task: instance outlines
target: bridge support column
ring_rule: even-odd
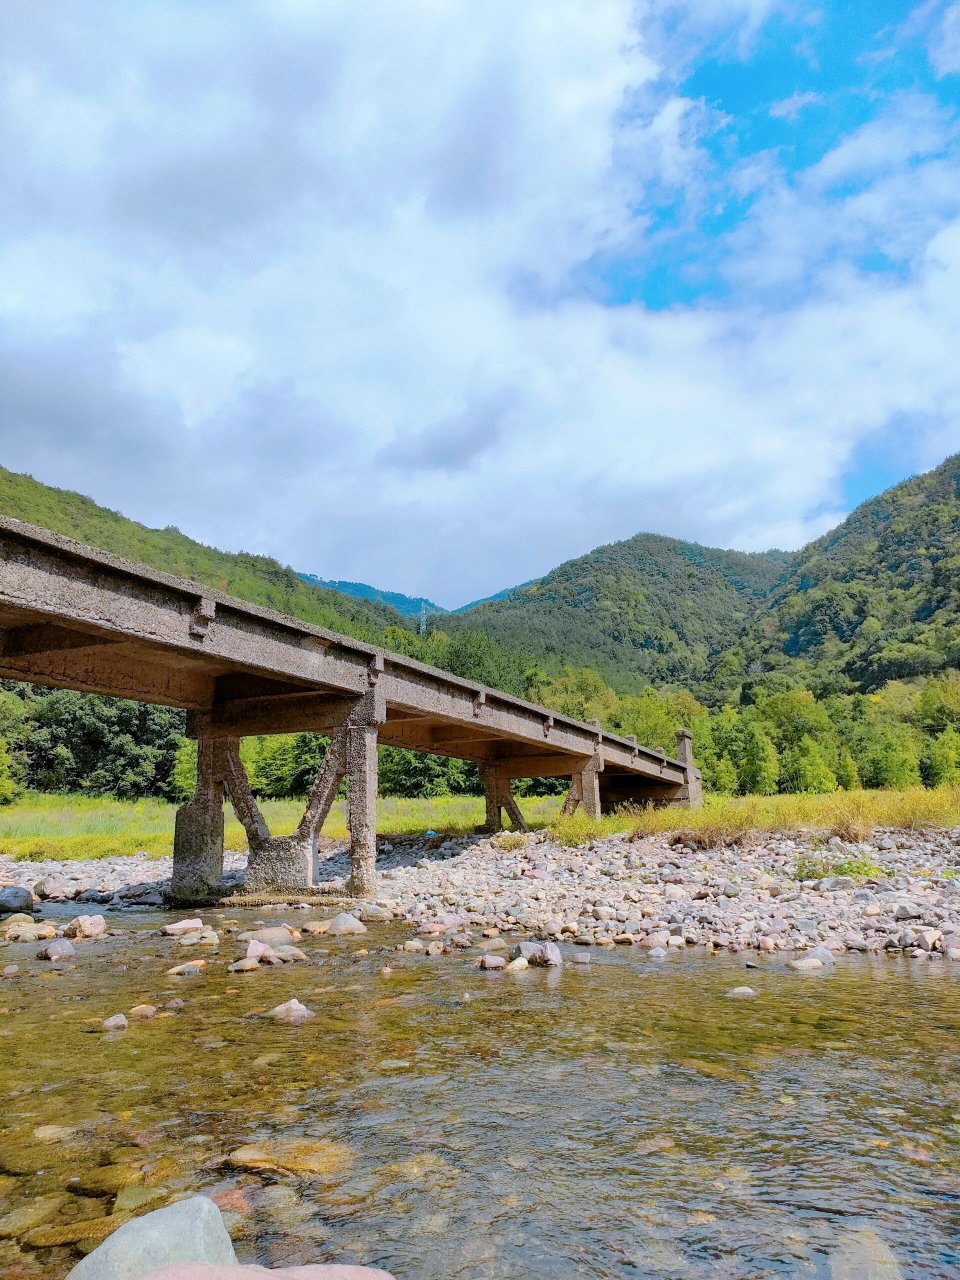
[[[599,775],[602,764],[599,758],[595,758],[581,770],[571,774],[571,785],[561,810],[562,816],[571,816],[581,804],[585,812],[590,818],[599,818],[601,814]]]
[[[351,871],[347,886],[348,895],[360,897],[376,892],[376,805],[378,790],[378,763],[377,748],[378,732],[376,724],[356,724],[347,727],[346,755],[348,783],[348,820],[351,844]]]
[[[185,905],[204,905],[217,900],[222,892],[223,856],[224,852],[223,783],[218,767],[219,748],[217,743],[209,739],[201,739],[198,743],[196,786],[194,797],[176,812],[170,898],[173,903]]]
[[[703,801],[702,776],[694,764],[692,736],[689,730],[682,728],[676,731],[677,758],[684,767],[685,781],[675,799],[676,804],[695,809],[702,807]]]
[[[527,832],[529,829],[512,789],[510,779],[497,773],[495,766],[482,766],[480,771],[484,786],[486,806],[486,819],[480,830],[484,833],[492,834],[503,830],[502,811],[505,811],[515,831]]]

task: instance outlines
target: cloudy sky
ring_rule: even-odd
[[[2,0],[0,33],[0,462],[158,525],[171,524],[222,548],[264,551],[324,577],[354,578],[454,605],[536,575],[598,544],[648,529],[736,548],[794,547],[827,528],[862,498],[960,448],[960,0],[418,0]]]

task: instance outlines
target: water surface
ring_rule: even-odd
[[[463,957],[401,956],[382,948],[405,933],[371,933],[365,939],[304,941],[312,962],[237,976],[224,971],[239,949],[226,939],[199,979],[170,979],[165,972],[185,950],[146,933],[79,948],[75,967],[59,973],[33,959],[34,947],[8,947],[0,963],[21,962],[26,976],[0,984],[0,1214],[72,1187],[45,1225],[57,1227],[151,1206],[187,1189],[213,1193],[226,1211],[241,1259],[268,1264],[348,1260],[383,1266],[403,1280],[531,1280],[541,1277],[694,1278],[826,1277],[828,1249],[851,1226],[868,1223],[890,1244],[908,1278],[960,1277],[960,966],[882,958],[843,958],[829,974],[800,976],[772,962],[746,972],[743,957],[687,953],[658,963],[636,949],[592,953],[591,965],[509,975],[480,973]],[[308,1139],[332,1159],[319,1174],[254,1171],[222,1163],[243,1144],[270,1145],[293,1137]],[[64,1275],[77,1255],[70,1248],[33,1245],[0,1240],[0,1279]],[[142,1002],[160,1005],[177,996],[185,1008],[109,1037],[98,1030],[102,1018]],[[318,1014],[300,1028],[277,1025],[257,1015],[295,995]],[[75,1131],[43,1144],[33,1132],[48,1124]],[[755,1000],[729,1000],[724,993],[745,982],[757,990]]]

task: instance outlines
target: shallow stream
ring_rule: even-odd
[[[592,952],[592,964],[508,974],[479,972],[468,957],[397,954],[390,945],[409,934],[374,925],[364,939],[303,939],[311,961],[243,975],[224,971],[241,950],[226,938],[218,951],[185,949],[152,933],[164,917],[111,917],[126,936],[78,946],[74,967],[58,971],[35,959],[36,947],[11,946],[0,952],[0,965],[19,963],[24,974],[0,985],[0,1217],[37,1208],[35,1225],[0,1241],[0,1280],[65,1275],[78,1253],[55,1239],[102,1236],[105,1217],[145,1211],[186,1190],[205,1190],[224,1208],[241,1259],[271,1264],[342,1260],[382,1266],[404,1280],[532,1280],[539,1277],[692,1278],[828,1277],[827,1253],[849,1228],[867,1224],[891,1246],[909,1280],[960,1276],[960,965],[845,957],[829,972],[798,975],[774,961],[746,971],[743,957],[689,951],[657,963],[638,949]],[[144,1002],[160,1006],[177,997],[185,1006],[108,1036],[98,1028],[103,1018]],[[257,1015],[294,995],[317,1013],[299,1028],[275,1024]],[[208,963],[201,978],[171,979],[166,969],[199,953]],[[239,1168],[223,1160],[250,1143],[258,1149]],[[728,999],[725,992],[748,982],[756,999]],[[297,925],[308,915],[272,913]]]

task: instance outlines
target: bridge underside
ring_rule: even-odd
[[[692,759],[689,735],[681,731],[675,758],[539,707],[374,648],[12,521],[0,520],[0,677],[184,708],[188,713],[188,734],[199,741],[196,796],[177,813],[173,896],[182,903],[207,901],[220,893],[223,852],[223,800],[228,795],[247,833],[250,850],[247,884],[252,891],[297,891],[317,880],[317,837],[342,780],[347,779],[352,859],[351,892],[369,895],[375,887],[375,813],[378,743],[471,760],[479,766],[486,793],[486,831],[501,830],[503,812],[519,828],[524,823],[510,786],[515,778],[564,777],[572,780],[564,811],[581,806],[593,817],[627,804],[699,804],[700,780]],[[295,834],[273,837],[258,808],[239,758],[238,741],[245,736],[308,731],[329,735],[331,744]]]

